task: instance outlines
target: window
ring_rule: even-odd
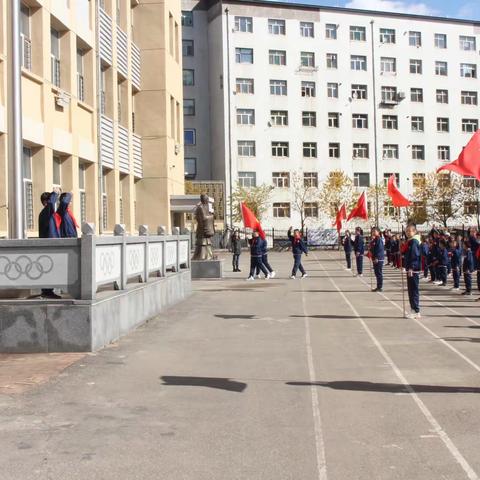
[[[316,158],[317,156],[317,144],[314,142],[304,142],[303,145],[303,157],[308,158]]]
[[[271,146],[272,156],[275,157],[289,157],[289,144],[290,143],[286,142],[273,141],[272,143],[271,141]]]
[[[301,66],[304,67],[315,67],[315,54],[312,52],[301,52]]]
[[[397,130],[398,130],[398,117],[395,115],[383,115],[382,120],[382,126],[384,129]]]
[[[254,60],[253,55],[253,49],[249,48],[237,48],[235,49],[236,55],[236,63],[245,64],[253,64]]]
[[[307,188],[317,188],[318,186],[318,173],[316,172],[304,172],[304,187]]]
[[[438,146],[437,149],[437,156],[438,160],[443,161],[443,162],[450,161],[450,147],[448,146]]]
[[[254,109],[237,109],[236,111],[237,125],[254,125],[255,123],[255,113]]]
[[[195,114],[195,99],[184,99],[183,104],[183,112],[184,116],[194,116]]]
[[[362,158],[368,159],[369,157],[369,144],[358,143],[354,143],[353,146],[353,159]]]
[[[286,51],[282,50],[269,50],[269,63],[272,65],[286,65]]]
[[[332,69],[337,69],[338,67],[338,59],[337,54],[333,53],[328,53],[326,54],[327,68]]]
[[[413,74],[422,74],[422,60],[416,59],[410,59],[410,73]]]
[[[368,128],[368,115],[366,114],[352,114],[352,126],[353,128],[364,129]]]
[[[421,88],[411,88],[411,102],[415,102],[422,103],[423,101],[423,89]]]
[[[285,80],[270,80],[270,93],[271,95],[275,95],[286,96],[287,94],[287,81]]]
[[[30,230],[34,228],[34,216],[33,193],[32,170],[32,153],[31,149],[27,147],[23,147],[22,164],[23,177],[24,197],[25,221],[26,228]]]
[[[87,221],[87,206],[86,202],[87,202],[86,192],[85,187],[86,189],[86,171],[87,167],[85,163],[79,163],[79,167],[78,172],[79,177],[78,184],[79,188],[80,210],[80,219],[82,224]]]
[[[327,96],[330,98],[338,98],[339,92],[339,87],[338,83],[327,83]]]
[[[366,41],[366,29],[365,27],[357,26],[350,26],[350,40],[353,41]]]
[[[325,36],[327,39],[331,39],[336,40],[337,38],[337,28],[338,28],[336,24],[326,24]]]
[[[381,29],[380,30],[380,42],[386,44],[395,44],[396,42],[396,33],[394,29],[387,29],[383,28]]]
[[[415,189],[423,187],[425,183],[425,173],[413,173],[412,178],[412,184]]]
[[[288,111],[272,110],[271,113],[271,121],[272,125],[277,126],[287,126],[288,124]]]
[[[194,56],[194,41],[192,40],[184,40],[186,39],[182,40],[182,53],[183,57]]]
[[[340,158],[340,144],[338,143],[329,143],[329,147],[328,150],[329,154],[329,158]]]
[[[273,172],[272,175],[272,181],[274,186],[278,188],[289,188],[290,184],[290,176],[289,172]]]
[[[340,114],[338,113],[334,113],[330,112],[329,114],[328,112],[328,126],[331,128],[339,128],[340,116]]]
[[[449,118],[437,117],[437,131],[440,132],[449,132]]]
[[[412,46],[417,47],[421,47],[422,43],[422,36],[421,32],[415,31],[410,31],[409,34],[409,45]]]
[[[411,149],[412,153],[412,159],[415,160],[425,160],[425,146],[423,145],[412,145]]]
[[[182,11],[181,22],[182,26],[189,27],[193,27],[193,12],[191,11]]]
[[[461,36],[459,37],[460,45],[460,49],[466,51],[475,51],[476,49],[476,41],[475,37],[471,36]]]
[[[460,71],[461,77],[468,78],[477,78],[477,68],[475,64],[467,64],[463,63],[461,64],[460,65]]]
[[[461,103],[465,105],[478,105],[478,93],[474,91],[462,91],[461,94]]]
[[[400,187],[400,177],[399,173],[384,173],[383,176],[383,182],[384,186],[387,186],[389,180],[392,175],[396,176],[395,177],[395,180],[397,187]]]
[[[316,87],[315,82],[307,81],[302,81],[301,84],[301,93],[302,97],[315,97],[316,95]]]
[[[248,78],[237,78],[236,81],[236,93],[239,94],[253,94],[254,92],[254,79]]]
[[[281,202],[283,203],[273,203],[273,217],[278,218],[289,218],[290,216],[290,203],[286,202]]]
[[[462,119],[462,132],[467,133],[473,133],[477,131],[478,129],[478,120],[474,119]]]
[[[54,86],[60,87],[60,35],[58,31],[52,28],[51,31],[51,81]]]
[[[196,130],[194,129],[185,129],[184,132],[184,145],[196,145]]]
[[[435,64],[435,74],[441,76],[447,76],[448,74],[448,66],[447,62],[441,61],[436,61]]]
[[[193,86],[195,83],[194,74],[194,70],[192,69],[183,69],[183,85],[186,86]]]
[[[392,74],[396,73],[396,59],[391,57],[381,57],[380,67],[382,75],[383,74]]]
[[[285,20],[275,19],[269,19],[268,22],[268,30],[270,34],[279,35],[285,35],[286,31]]]
[[[386,104],[397,103],[397,89],[396,87],[388,86],[382,86],[381,91],[381,99],[382,103]]]
[[[237,145],[237,152],[238,156],[243,157],[255,157],[256,155],[256,148],[255,141],[251,140],[238,140]]]
[[[424,117],[422,116],[412,116],[411,119],[411,128],[413,132],[424,132]]]
[[[305,202],[304,207],[304,215],[305,217],[318,218],[318,213],[319,211],[317,202]]]
[[[184,174],[186,179],[195,179],[195,178],[197,174],[197,159],[195,158],[185,158],[184,161]]]
[[[238,172],[238,182],[240,187],[247,188],[251,188],[256,186],[256,172]]]
[[[314,23],[312,22],[300,22],[300,33],[302,37],[306,37],[313,38],[314,36]]]
[[[446,104],[450,103],[449,102],[449,99],[448,90],[438,89],[436,91],[436,99],[437,103]]]
[[[253,21],[252,17],[236,16],[235,17],[235,31],[240,32],[248,33],[252,33],[253,31]]]
[[[21,3],[20,21],[21,39],[21,65],[22,67],[30,70],[32,67],[31,45],[30,30],[30,9]]]
[[[366,71],[367,69],[367,60],[366,56],[352,55],[351,56],[351,62],[350,60],[352,70],[362,71]]]
[[[355,172],[354,175],[354,186],[357,187],[369,187],[370,185],[370,174],[368,173],[363,173]]]
[[[465,201],[464,204],[464,214],[467,215],[476,215],[477,213],[477,209],[478,205],[477,201]]]
[[[366,100],[367,98],[367,85],[353,84],[352,83],[351,89],[352,95],[352,99],[357,100]]]
[[[302,124],[303,126],[314,127],[316,126],[316,112],[308,111],[303,111],[302,114]]]
[[[446,49],[447,47],[447,35],[445,34],[436,33],[434,36],[434,46],[437,48],[442,49]]]
[[[383,147],[382,152],[382,156],[384,160],[387,159],[398,159],[399,157],[399,149],[398,145],[392,144],[384,144]]]
[[[85,101],[85,86],[83,72],[84,74],[84,51],[80,49],[77,49],[76,62],[77,60],[77,96],[79,101]]]

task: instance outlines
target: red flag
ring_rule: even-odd
[[[464,176],[472,176],[480,181],[480,130],[477,130],[470,140],[466,147],[462,151],[456,160],[446,165],[441,166],[437,171],[437,173],[443,170],[449,170]]]
[[[265,240],[266,236],[262,228],[260,223],[251,210],[242,202],[241,207],[242,216],[245,228],[250,228],[259,232],[260,237]]]
[[[388,180],[387,192],[392,201],[393,207],[406,207],[411,205],[411,203],[400,191],[396,185],[396,179],[393,173]]]
[[[343,204],[338,211],[336,217],[336,219],[332,226],[336,226],[337,232],[338,230],[339,233],[342,228],[342,222],[347,218],[347,214],[345,204]]]
[[[349,215],[347,219],[347,221],[349,221],[353,218],[361,218],[368,221],[367,199],[366,196],[366,192],[363,192],[359,198],[356,207],[353,208]]]

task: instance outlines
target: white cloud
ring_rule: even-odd
[[[371,10],[376,11],[393,12],[413,14],[424,15],[434,15],[439,13],[424,3],[412,3],[400,0],[351,0],[344,6],[348,8]]]

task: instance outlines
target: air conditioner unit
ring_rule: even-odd
[[[400,101],[405,99],[406,97],[406,96],[405,92],[398,92],[397,95],[397,100],[399,100]]]
[[[55,101],[56,105],[62,108],[63,108],[67,107],[70,103],[70,95],[65,92],[62,91],[55,95]]]

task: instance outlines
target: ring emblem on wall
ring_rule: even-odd
[[[109,251],[105,251],[100,253],[99,265],[102,272],[105,276],[110,276],[113,272],[115,267],[115,263],[114,252]]]
[[[0,275],[5,276],[8,280],[13,281],[17,280],[24,276],[31,280],[38,280],[44,275],[49,273],[53,270],[54,263],[51,257],[47,255],[41,255],[34,259],[26,255],[21,255],[13,259],[6,256],[0,256]]]

